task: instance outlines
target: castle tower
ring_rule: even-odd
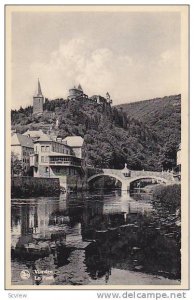
[[[38,81],[38,89],[36,94],[35,95],[34,97],[33,95],[33,114],[42,114],[43,112],[43,106],[44,98],[42,93],[39,78]]]
[[[78,87],[75,86],[71,89],[69,91],[68,99],[73,100],[73,99],[77,99],[83,96],[84,94],[83,90],[80,84],[79,83]]]

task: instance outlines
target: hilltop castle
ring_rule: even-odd
[[[75,85],[73,88],[69,89],[69,94],[67,98],[67,100],[87,100],[90,102],[95,102],[99,104],[103,104],[104,103],[108,104],[112,104],[112,101],[108,92],[106,94],[106,98],[99,95],[95,95],[91,97],[89,97],[84,93],[82,88],[80,84],[76,87]],[[42,93],[41,87],[39,79],[38,80],[38,87],[37,91],[33,97],[33,114],[42,114],[43,112],[44,97]]]

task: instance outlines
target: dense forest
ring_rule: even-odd
[[[123,109],[127,114],[131,118],[135,118],[140,120],[146,125],[152,128],[153,131],[159,136],[161,140],[167,139],[171,140],[173,135],[174,135],[175,142],[180,142],[181,118],[181,95],[174,96],[170,96],[162,98],[158,98],[150,100],[146,100],[137,102],[134,102],[117,106],[118,109]]]
[[[16,129],[17,132],[24,133],[27,129],[34,130],[42,129],[45,133],[50,130],[54,131],[56,135],[63,137],[70,135],[81,135],[84,139],[84,152],[85,162],[89,165],[101,168],[123,168],[126,161],[129,168],[133,169],[158,170],[165,169],[163,170],[172,169],[176,164],[176,148],[180,142],[181,122],[181,95],[175,95],[158,99],[148,100],[117,106],[112,106],[105,101],[100,104],[96,103],[93,98],[89,99],[70,100],[60,99],[51,100],[45,99],[44,108],[44,113],[41,115],[32,115],[32,106],[11,111],[12,129]],[[58,126],[55,125],[58,119]]]

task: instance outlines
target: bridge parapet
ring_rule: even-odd
[[[123,174],[120,169],[103,169],[103,174],[105,175],[109,175],[110,177],[111,174],[116,176],[120,177],[121,180],[125,180],[126,178]]]
[[[140,177],[145,177],[143,176],[147,177],[146,176],[155,178],[156,177],[163,178],[169,181],[173,181],[173,173],[167,172],[162,172],[150,171],[146,171],[140,170],[142,171],[131,171],[131,178]]]

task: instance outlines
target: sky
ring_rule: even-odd
[[[39,77],[44,97],[51,99],[59,98],[66,98],[71,87],[80,83],[85,93],[90,96],[95,95],[105,96],[108,91],[114,105],[169,95],[180,94],[181,67],[180,63],[181,47],[180,39],[181,27],[180,12],[62,12],[13,12],[12,19],[12,109],[32,105],[33,97],[37,88],[37,81]]]

